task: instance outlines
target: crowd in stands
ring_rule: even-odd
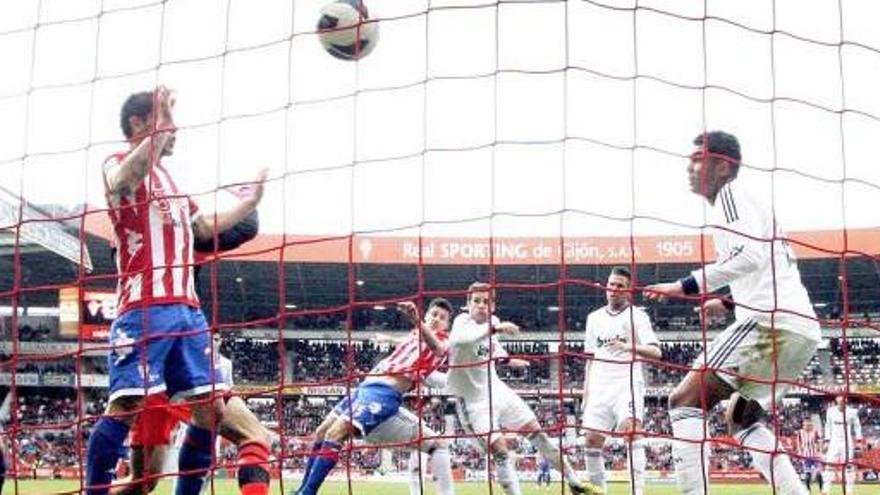
[[[296,340],[288,342],[290,357],[296,380],[306,382],[316,383],[329,382],[344,383],[347,376],[357,378],[359,373],[363,374],[368,373],[375,363],[391,349],[388,345],[379,345],[369,341],[353,341],[350,348],[346,343],[337,341],[313,341]]]
[[[34,467],[58,466],[73,467],[80,461],[77,455],[77,434],[86,439],[90,422],[79,420],[103,411],[106,397],[90,394],[84,397],[84,410],[81,418],[77,413],[77,399],[73,392],[44,395],[33,389],[19,395],[16,416],[19,427],[17,438],[18,459],[23,466]],[[281,431],[287,441],[285,452],[285,466],[295,469],[302,467],[311,434],[335,404],[336,398],[299,396],[285,399],[280,410],[272,398],[249,399],[249,405],[262,421],[275,431]],[[408,399],[407,406],[421,413],[426,425],[443,435],[450,435],[449,426],[454,425],[456,435],[465,436],[454,420],[452,403],[446,398]],[[767,421],[781,432],[783,439],[792,437],[806,417],[823,414],[825,403],[805,401],[787,402]],[[557,426],[563,421],[570,427],[577,424],[576,414],[578,403],[568,400],[561,408],[556,397],[548,396],[541,400],[529,399],[540,423],[551,433],[557,434],[561,431]],[[667,410],[660,398],[648,398],[645,414],[645,429],[655,435],[672,435]],[[453,462],[469,469],[485,468],[485,456],[474,443],[464,438],[457,438],[452,443]],[[744,469],[752,463],[747,452],[721,444],[714,445],[713,466],[717,469]],[[866,436],[871,437],[870,432],[880,432],[880,404],[859,402],[857,406]],[[671,453],[667,443],[653,442],[647,450],[649,469],[671,469]],[[358,449],[352,456],[353,465],[363,470],[378,469],[382,456],[374,449]],[[606,462],[609,469],[623,469],[626,464],[626,450],[620,442],[610,442],[606,448]],[[716,438],[727,437],[722,410],[719,406],[709,417],[709,433]],[[533,469],[535,453],[528,442],[519,441],[517,447],[522,469]],[[565,442],[576,468],[583,468],[584,452],[568,438]],[[394,453],[395,462],[405,463],[407,451]],[[233,455],[226,453],[223,458],[235,459]],[[277,454],[281,452],[279,443],[275,448]]]
[[[19,462],[31,467],[50,466],[72,467],[80,460],[77,450],[91,423],[88,419],[102,413],[106,399],[104,391],[90,390],[78,396],[73,388],[57,387],[48,388],[18,387],[14,415],[18,430],[16,436]],[[541,401],[532,395],[530,400],[541,424],[554,433],[562,420],[569,426],[577,424],[578,400],[568,400],[561,404],[553,391],[556,378],[550,367],[562,360],[566,387],[578,388],[582,380],[585,358],[582,342],[568,342],[565,353],[551,352],[550,342],[505,342],[507,353],[530,362],[530,367],[518,368],[499,363],[498,370],[504,380],[518,386],[542,390]],[[358,373],[365,373],[391,349],[388,344],[355,340],[350,348],[345,342],[293,340],[286,343],[282,350],[297,379],[306,375],[305,385],[344,385],[349,361]],[[300,395],[285,398],[280,408],[272,397],[249,398],[249,405],[263,422],[285,437],[285,466],[293,468],[301,467],[309,446],[309,437],[339,398]],[[277,383],[280,375],[279,345],[275,342],[227,338],[221,350],[233,359],[237,383]],[[684,370],[702,350],[699,342],[663,342],[663,361],[682,368],[647,366],[648,385],[672,386],[683,376]],[[806,398],[799,401],[788,399],[768,420],[785,438],[794,435],[805,417],[822,417],[827,403],[818,398]],[[419,403],[410,398],[407,406],[419,412],[428,426],[443,434],[461,434],[454,420],[454,407],[449,400],[438,397],[422,397]],[[875,339],[851,339],[845,350],[838,339],[831,339],[828,351],[832,360],[848,356],[869,364],[880,355],[880,345]],[[644,426],[653,435],[672,435],[667,411],[663,397],[647,398]],[[471,470],[485,467],[485,456],[469,440],[455,439],[452,448],[454,462]],[[880,437],[880,401],[857,401],[853,404],[858,408],[866,438]],[[719,469],[742,469],[751,463],[748,453],[723,445],[715,445],[714,466]],[[72,373],[76,371],[73,361],[61,363],[33,361],[19,364],[19,370],[40,373]],[[647,452],[649,469],[671,469],[671,453],[666,443],[652,443]],[[358,449],[352,458],[359,469],[377,469],[382,457],[375,449]],[[625,467],[625,448],[611,442],[606,449],[608,468]],[[727,435],[720,408],[709,416],[710,435],[720,438]],[[527,442],[519,442],[517,447],[524,469],[530,469],[535,456]],[[583,451],[572,444],[569,449],[576,467],[584,465]],[[82,359],[82,369],[96,369],[105,359]],[[405,463],[406,451],[395,453],[395,462]]]
[[[284,361],[279,358],[279,354],[284,354],[284,348],[279,349],[278,342],[261,341],[250,339],[225,339],[221,345],[220,352],[234,361],[233,378],[236,383],[280,383],[279,363]]]

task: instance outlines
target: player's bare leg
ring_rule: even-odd
[[[180,451],[178,466],[179,475],[174,495],[192,495],[200,493],[214,457],[214,438],[224,414],[224,400],[211,394],[201,394],[187,398],[192,410],[192,416],[190,424],[186,431],[186,438]]]
[[[248,407],[242,398],[234,396],[227,400],[219,430],[220,435],[234,443],[238,449],[238,482],[241,495],[268,495],[270,478],[268,466],[271,438],[270,433]]]
[[[634,418],[627,418],[622,423],[620,429],[626,436],[626,440],[629,452],[629,463],[632,491],[633,495],[643,495],[645,488],[645,481],[646,459],[644,440],[639,433],[641,429],[641,422]]]
[[[112,490],[113,495],[145,495],[152,492],[158,483],[167,453],[167,445],[157,445],[152,447],[132,446],[131,451],[131,474],[126,480],[122,480],[122,488]]]
[[[604,493],[604,490],[591,484],[585,484],[578,479],[577,475],[571,466],[567,458],[562,452],[557,444],[552,441],[536,421],[532,420],[523,427],[520,431],[545,459],[549,461],[551,466],[562,474],[566,482],[574,494],[595,494]]]
[[[249,409],[240,397],[232,397],[226,403],[222,420],[217,433],[237,446],[239,451],[239,478],[240,492],[244,495],[263,495],[268,493],[269,474],[266,468],[271,440],[269,432]],[[137,446],[131,448],[131,459],[132,473],[124,487],[113,491],[113,495],[140,495],[151,493],[157,485],[168,451],[167,445],[156,445],[148,448]]]

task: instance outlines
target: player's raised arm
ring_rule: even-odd
[[[198,240],[205,240],[212,239],[215,232],[223,232],[230,229],[253,212],[261,200],[263,195],[264,184],[269,170],[264,168],[259,171],[248,194],[244,195],[238,203],[231,209],[213,214],[197,214],[192,221],[193,233]]]
[[[119,159],[107,161],[104,166],[104,175],[108,191],[115,194],[127,194],[135,190],[147,175],[151,167],[156,164],[165,153],[168,146],[172,142],[175,129],[172,115],[175,99],[172,92],[166,86],[159,86],[154,93],[143,93],[135,95],[127,101],[121,116],[123,133],[132,145],[131,151]],[[138,114],[148,114],[147,119],[143,118]],[[151,107],[158,105],[158,112]]]

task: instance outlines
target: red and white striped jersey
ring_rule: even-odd
[[[114,229],[118,249],[116,258],[118,272],[120,276],[117,288],[119,315],[135,307],[162,304],[182,303],[197,307],[199,303],[195,290],[193,268],[192,218],[198,211],[196,204],[187,196],[181,195],[170,174],[158,163],[152,167],[148,175],[134,191],[111,193],[106,175],[119,165],[126,153],[119,153],[107,158],[103,168],[105,191],[109,207],[108,213]]]
[[[797,454],[805,458],[817,458],[821,456],[821,436],[818,429],[814,429],[809,431],[802,429],[797,432],[796,440]]]
[[[447,353],[438,354],[432,350],[421,336],[419,329],[414,329],[403,342],[399,343],[391,354],[374,366],[365,382],[381,380],[382,376],[403,376],[412,381],[414,385],[427,377],[439,368],[446,359]],[[448,333],[441,331],[436,333],[437,339],[443,342],[448,341]]]

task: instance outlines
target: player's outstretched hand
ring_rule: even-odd
[[[671,298],[682,297],[684,296],[684,292],[680,282],[676,281],[676,282],[663,283],[650,285],[644,288],[644,294],[646,299],[650,301],[655,301],[663,303]]]
[[[397,309],[403,313],[409,319],[411,324],[416,325],[420,320],[419,312],[417,307],[414,302],[409,301],[405,301],[397,304]]]
[[[503,333],[509,335],[515,335],[519,333],[520,328],[515,324],[511,322],[502,322],[493,328],[497,333]]]
[[[612,340],[606,344],[608,348],[612,351],[620,353],[633,353],[634,351],[633,345],[631,343],[621,340],[614,339],[616,340]]]
[[[176,97],[172,90],[162,84],[156,88],[156,99],[158,103],[159,110],[158,115],[159,119],[157,123],[159,128],[173,127],[173,111],[176,101]]]
[[[263,196],[264,190],[264,185],[269,172],[269,168],[263,168],[258,171],[256,178],[251,183],[243,192],[242,197],[243,201],[250,202],[254,207],[259,204]]]

